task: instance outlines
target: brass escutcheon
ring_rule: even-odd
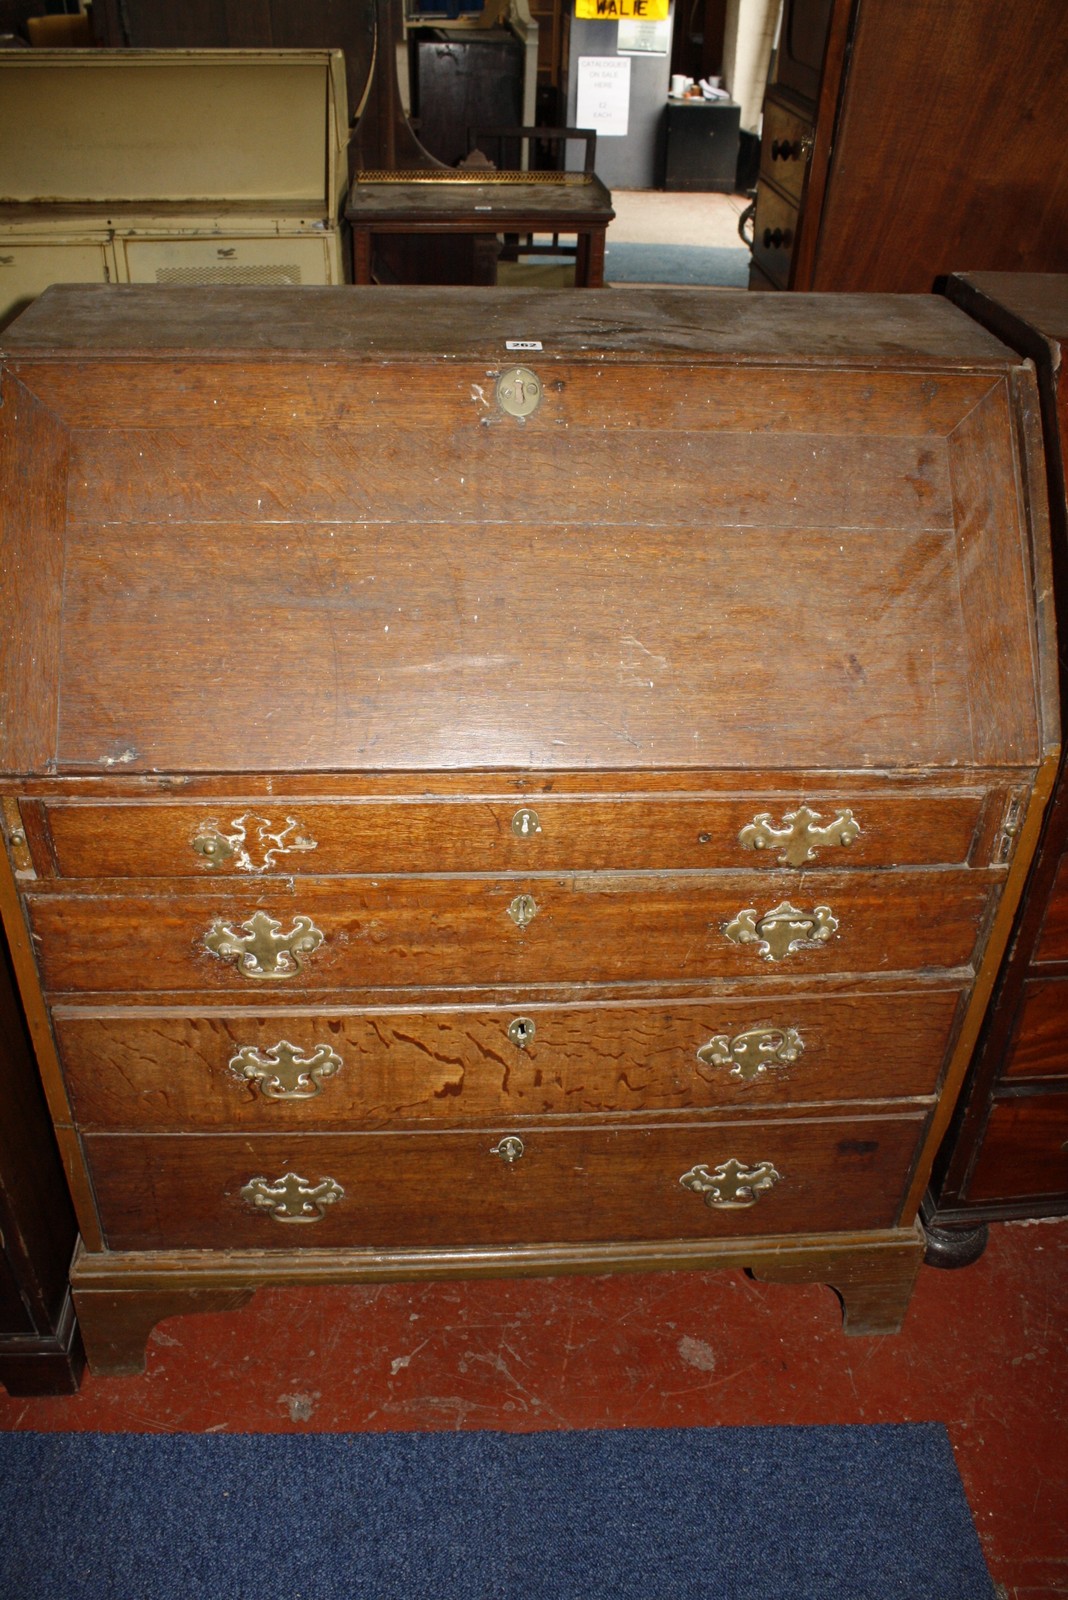
[[[282,935],[280,922],[259,910],[236,929],[218,918],[204,938],[204,944],[210,952],[234,963],[242,976],[258,980],[286,980],[298,974],[303,964],[303,956],[316,950],[324,941],[324,936],[305,915],[296,916],[291,931]]]
[[[306,1224],[321,1220],[327,1208],[344,1196],[344,1189],[332,1178],[328,1177],[314,1183],[291,1172],[272,1183],[261,1176],[252,1179],[240,1190],[241,1196],[252,1209],[265,1211],[279,1223]]]
[[[525,1147],[522,1139],[517,1136],[505,1136],[490,1150],[490,1154],[494,1155],[507,1164],[512,1164],[521,1159],[525,1152]]]
[[[528,1017],[517,1017],[509,1025],[507,1031],[509,1039],[520,1048],[525,1049],[533,1042],[536,1032],[536,1028],[534,1020]]]
[[[496,389],[498,404],[507,414],[522,419],[532,414],[540,403],[542,395],[542,386],[536,375],[528,367],[518,366],[503,371],[498,378]]]
[[[692,1192],[702,1195],[707,1205],[715,1209],[741,1209],[751,1207],[760,1196],[780,1180],[781,1176],[770,1162],[763,1161],[752,1167],[746,1167],[734,1158],[729,1158],[711,1171],[703,1164],[696,1165],[679,1178],[680,1184]]]
[[[264,1097],[274,1100],[298,1100],[310,1098],[322,1092],[323,1080],[336,1074],[343,1064],[341,1057],[326,1044],[317,1045],[310,1055],[306,1055],[297,1047],[283,1040],[262,1053],[250,1046],[241,1048],[228,1064],[230,1072],[239,1080],[255,1083]]]
[[[770,1026],[747,1029],[732,1037],[726,1033],[715,1036],[695,1053],[703,1066],[730,1067],[730,1075],[751,1082],[766,1072],[769,1067],[785,1067],[798,1059],[804,1049],[802,1038],[795,1029]]]
[[[760,850],[777,845],[783,846],[778,859],[781,864],[797,867],[815,859],[816,848],[850,845],[859,835],[861,830],[850,809],[840,810],[831,824],[821,825],[820,815],[803,805],[795,811],[784,815],[782,826],[775,828],[770,812],[760,813],[739,832],[739,844],[746,849]]]
[[[537,812],[531,808],[525,807],[517,811],[511,819],[511,832],[518,837],[526,838],[539,833],[542,831],[539,817]]]
[[[828,906],[817,906],[810,912],[801,911],[785,901],[758,919],[755,909],[748,908],[740,912],[724,929],[726,936],[734,942],[742,944],[755,943],[760,954],[770,960],[781,960],[796,950],[826,942],[838,928],[838,922]]]
[[[516,897],[508,906],[507,913],[510,918],[521,930],[526,928],[532,921],[538,912],[538,907],[532,896],[524,894]]]

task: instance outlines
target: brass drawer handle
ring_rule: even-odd
[[[525,1152],[525,1146],[523,1140],[517,1136],[505,1136],[490,1150],[490,1154],[497,1156],[500,1160],[509,1165],[513,1164],[522,1158]]]
[[[809,947],[828,941],[838,928],[838,921],[828,906],[817,906],[810,912],[803,912],[785,900],[760,918],[752,907],[742,910],[724,929],[726,936],[734,942],[741,944],[756,944],[761,955],[770,960],[780,960],[798,949]]]
[[[839,810],[834,820],[824,825],[819,814],[802,805],[795,811],[785,814],[781,826],[775,827],[770,813],[760,813],[739,832],[739,843],[743,849],[762,850],[771,846],[783,846],[778,858],[781,864],[797,867],[815,859],[816,849],[831,846],[848,846],[859,836],[861,829],[850,809]]]
[[[532,896],[525,894],[514,898],[507,908],[507,915],[522,931],[532,922],[539,909]]]
[[[274,864],[278,856],[317,849],[317,842],[303,831],[295,818],[287,816],[282,823],[249,812],[230,820],[228,833],[213,819],[205,822],[192,841],[192,848],[212,869],[226,866],[233,870],[254,873],[266,873]]]
[[[227,1063],[231,1072],[239,1081],[255,1083],[265,1098],[282,1101],[307,1099],[321,1093],[324,1079],[334,1076],[343,1065],[342,1058],[327,1045],[319,1044],[308,1056],[287,1041],[283,1040],[261,1053],[253,1047],[244,1047]]]
[[[303,966],[303,957],[315,951],[324,941],[324,936],[305,915],[295,916],[293,928],[287,933],[280,933],[281,923],[260,910],[238,926],[243,932],[235,930],[230,924],[218,919],[204,938],[204,944],[211,953],[235,963],[242,976],[258,980],[285,980],[297,975]]]
[[[714,1209],[745,1209],[755,1204],[759,1197],[782,1178],[771,1162],[763,1161],[749,1169],[734,1158],[729,1158],[711,1171],[703,1164],[696,1165],[679,1178],[680,1184],[692,1192],[702,1195],[707,1205]]]
[[[241,1196],[252,1209],[265,1211],[279,1223],[306,1224],[321,1220],[327,1208],[344,1196],[344,1189],[333,1178],[327,1177],[315,1184],[291,1172],[272,1183],[261,1176],[252,1179],[240,1190]]]
[[[785,1067],[798,1059],[804,1050],[804,1043],[799,1033],[794,1028],[763,1027],[748,1029],[732,1037],[726,1033],[715,1036],[695,1053],[702,1065],[729,1068],[731,1076],[750,1082],[765,1074],[769,1067]]]

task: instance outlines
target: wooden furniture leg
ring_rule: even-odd
[[[255,1289],[212,1289],[175,1287],[152,1292],[139,1289],[121,1290],[75,1289],[74,1298],[89,1367],[94,1376],[130,1376],[142,1373],[145,1368],[147,1339],[154,1325],[170,1316],[200,1312],[238,1310],[252,1298]]]
[[[876,1253],[848,1253],[827,1262],[824,1279],[839,1297],[843,1308],[843,1332],[854,1336],[896,1333],[900,1330],[924,1253],[923,1241],[918,1233],[899,1244],[883,1247]],[[795,1257],[761,1258],[751,1267],[752,1276],[759,1281],[786,1283],[812,1282],[815,1275],[811,1264]]]

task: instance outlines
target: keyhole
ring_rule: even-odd
[[[527,1017],[520,1017],[513,1020],[509,1025],[507,1030],[509,1039],[521,1049],[527,1048],[535,1037],[536,1029],[534,1021]]]
[[[517,811],[513,817],[511,823],[512,832],[518,837],[528,837],[541,832],[540,820],[536,811],[531,808],[523,808]]]

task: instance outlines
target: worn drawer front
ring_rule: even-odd
[[[976,1164],[967,1186],[968,1202],[1021,1200],[1032,1197],[1068,1197],[1068,1092],[1051,1091],[999,1101],[993,1107]]]
[[[1068,1086],[1068,979],[1064,978],[1031,979],[1024,983],[1021,1008],[1003,1074],[1008,1079],[1063,1079]]]
[[[524,1129],[520,1137],[504,1126],[473,1132],[269,1136],[89,1135],[85,1140],[106,1238],[113,1249],[363,1247],[504,1244],[536,1241],[647,1240],[864,1229],[893,1225],[924,1120],[919,1114],[854,1120],[795,1120],[639,1128]],[[739,1163],[724,1172],[720,1194],[735,1193],[747,1173],[759,1187],[751,1203],[725,1208],[711,1206],[704,1187],[725,1163]],[[276,1190],[276,1204],[311,1213],[306,1221],[282,1221],[271,1214],[266,1189]],[[300,1198],[297,1184],[279,1185],[290,1174],[317,1194]],[[255,1179],[262,1205],[246,1192]]]
[[[1068,853],[1061,859],[1047,909],[1035,957],[1037,962],[1068,962]]]
[[[844,785],[839,792],[803,800],[796,796],[630,798],[489,797],[480,800],[304,802],[221,801],[202,804],[47,804],[48,847],[62,877],[268,876],[346,873],[634,869],[678,870],[729,867],[875,867],[964,863],[978,827],[983,796],[976,793],[899,795],[853,794]]]
[[[797,204],[785,198],[763,181],[758,188],[754,227],[753,258],[761,269],[781,288],[788,285],[792,253],[798,226]]]
[[[331,271],[331,256],[326,235],[310,236],[293,231],[273,232],[270,237],[215,236],[204,238],[147,237],[119,238],[116,243],[130,283],[283,285],[328,284],[337,280],[337,274]],[[335,239],[333,255],[339,255]]]
[[[663,876],[630,874],[511,879],[409,878],[309,881],[289,889],[262,885],[256,893],[88,896],[37,894],[26,897],[45,986],[54,993],[209,990],[272,993],[341,988],[422,985],[693,980],[962,967],[971,961],[994,886],[984,871],[894,873],[759,876],[724,874]]]
[[[769,97],[764,104],[761,146],[760,176],[777,185],[790,200],[799,205],[812,147],[813,132],[811,124]]]
[[[247,1128],[276,1131],[350,1125],[374,1128],[539,1117],[756,1107],[791,1102],[876,1099],[932,1094],[960,993],[948,988],[879,995],[675,1002],[668,1005],[571,1006],[420,1011],[389,1010],[317,1017],[306,1012],[218,1016],[88,1016],[64,1008],[54,1022],[77,1118],[82,1126],[118,1129]]]

